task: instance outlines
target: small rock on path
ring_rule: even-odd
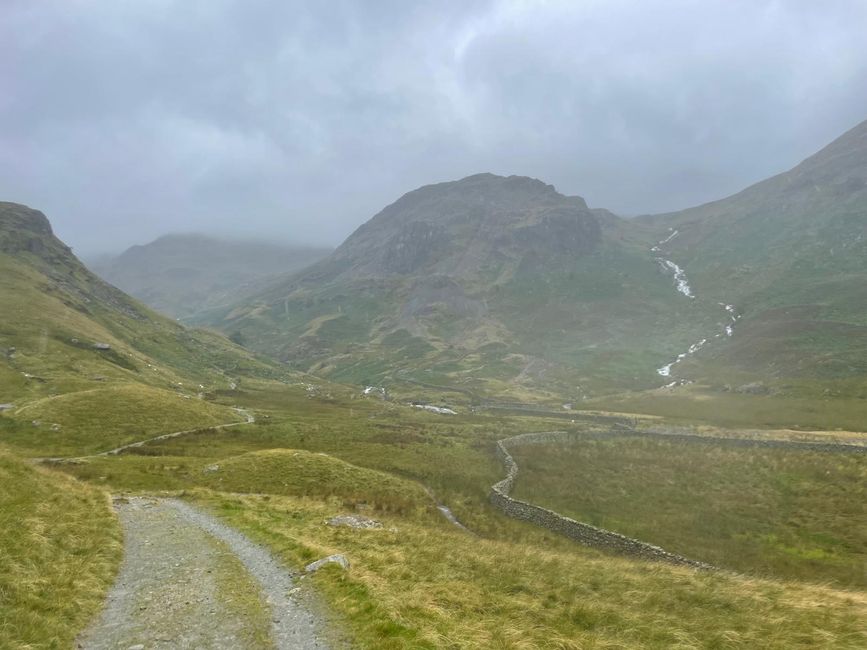
[[[143,648],[231,650],[251,648],[302,649],[324,649],[329,646],[320,636],[314,616],[288,595],[293,583],[291,576],[266,550],[211,516],[180,500],[132,497],[117,500],[116,506],[125,535],[125,555],[119,574],[101,615],[79,639],[78,647],[88,650]]]

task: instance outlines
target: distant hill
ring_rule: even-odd
[[[222,305],[267,284],[269,279],[297,271],[326,256],[330,250],[252,241],[230,241],[197,234],[171,234],[159,238],[151,243],[132,247],[116,257],[102,256],[89,262],[90,268],[102,278],[161,312],[179,318],[190,316],[200,311]]]
[[[660,384],[655,369],[678,345],[708,327],[717,307],[686,299],[676,291],[671,273],[656,262],[645,242],[648,232],[604,210],[590,209],[581,197],[567,197],[541,181],[525,177],[480,174],[457,181],[422,187],[405,195],[360,227],[332,255],[302,272],[228,308],[210,312],[204,322],[242,335],[249,345],[303,369],[351,382],[372,382],[397,373],[420,380],[483,386],[498,392],[519,393],[544,386],[577,398],[617,386],[651,387]]]
[[[859,394],[867,384],[867,123],[863,123],[787,173],[765,180],[729,198],[676,213],[621,219],[607,211],[589,208],[582,198],[564,196],[538,179],[482,174],[409,192],[359,228],[332,255],[294,276],[208,315],[201,321],[239,334],[253,347],[308,371],[356,383],[398,378],[468,387],[502,395],[547,395],[573,401],[609,393],[699,384],[718,390]]]

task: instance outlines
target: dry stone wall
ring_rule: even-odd
[[[578,521],[541,507],[510,497],[518,472],[518,466],[509,452],[509,447],[530,444],[538,444],[562,442],[571,440],[572,436],[565,432],[544,432],[523,434],[498,441],[496,448],[498,457],[504,465],[507,473],[505,478],[492,486],[490,497],[492,504],[509,516],[527,521],[572,539],[588,546],[613,551],[640,558],[656,560],[703,569],[712,569],[711,565],[670,553],[659,547]]]
[[[589,546],[647,559],[657,560],[704,569],[712,569],[711,565],[670,553],[659,547],[575,520],[539,506],[510,497],[518,472],[518,467],[508,448],[532,444],[572,443],[576,435],[561,431],[522,434],[497,441],[496,452],[506,470],[506,477],[491,487],[490,500],[493,505],[509,516],[530,522]],[[724,438],[658,431],[639,432],[628,427],[614,426],[608,433],[593,433],[589,438],[628,436],[639,436],[686,442],[710,443],[746,447],[799,449],[824,452],[867,453],[867,447],[842,443],[816,443],[796,441]]]

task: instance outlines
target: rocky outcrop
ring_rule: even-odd
[[[437,258],[447,249],[449,239],[445,231],[442,227],[432,225],[426,221],[414,221],[402,225],[397,232],[387,242],[382,253],[382,261],[383,267],[388,273],[411,274],[425,266],[428,262]]]
[[[595,249],[602,237],[599,219],[580,197],[568,197],[558,193],[554,187],[532,178],[515,176],[503,177],[490,174],[478,174],[456,181],[426,186],[408,193],[387,207],[358,229],[341,245],[327,263],[346,279],[428,273],[466,279],[477,278],[495,268],[520,265],[545,268],[551,258],[586,254]]]

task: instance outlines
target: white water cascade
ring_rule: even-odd
[[[664,271],[673,275],[676,290],[688,298],[695,299],[694,295],[686,277],[685,271],[673,261],[657,255],[656,260]],[[670,377],[673,367],[685,358],[694,354],[704,347],[708,342],[708,338],[704,338],[690,346],[686,351],[681,353],[671,362],[657,369],[657,373],[663,377]],[[725,336],[731,337],[734,332],[734,325],[741,318],[733,304],[719,303],[727,313],[729,320],[722,332],[716,334],[714,338]],[[650,249],[652,253],[661,253],[663,246],[679,235],[679,230],[672,229],[670,234]],[[674,381],[664,386],[670,388],[678,384],[678,381]]]

